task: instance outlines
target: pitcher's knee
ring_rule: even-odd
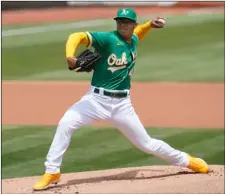
[[[73,131],[79,129],[80,127],[79,123],[75,120],[73,120],[66,118],[63,117],[59,122],[58,124],[58,128],[59,128],[66,131]]]
[[[136,146],[140,149],[145,152],[149,154],[151,154],[155,155],[155,153],[157,153],[163,143],[163,141],[152,138],[149,138],[145,140],[140,142],[138,142],[140,143]]]
[[[81,119],[80,113],[79,115],[77,112],[73,111],[67,111],[61,119],[58,124],[59,125],[65,126],[63,127],[66,128],[69,130],[69,129],[71,130],[75,130],[80,128],[82,124]]]
[[[147,154],[152,154],[152,151],[151,146],[152,148],[151,143],[151,137],[150,139],[141,141],[137,143],[136,144],[137,148],[138,148],[144,152],[149,153]]]
[[[60,120],[60,122],[58,124],[58,128],[62,128],[64,130],[72,131],[76,130],[80,128],[80,126],[76,121],[64,120]]]

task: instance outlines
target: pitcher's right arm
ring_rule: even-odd
[[[106,45],[109,39],[108,34],[107,32],[76,32],[78,33],[74,33],[69,36],[66,45],[66,57],[68,65],[72,68],[74,67],[76,63],[76,59],[75,54],[77,49],[79,45],[83,45],[87,47],[93,47],[99,51],[106,49]]]
[[[66,43],[66,59],[69,67],[72,68],[74,67],[76,63],[76,59],[75,54],[77,49],[79,45],[83,45],[87,47],[88,47],[90,43],[90,41],[87,34],[84,32],[79,32],[75,33],[74,33],[70,35],[69,35],[68,39]]]

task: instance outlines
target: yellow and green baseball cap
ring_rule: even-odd
[[[113,18],[115,19],[113,20],[122,19],[129,19],[135,22],[137,21],[137,18],[136,13],[133,9],[129,8],[121,8],[123,9],[119,9],[117,13],[117,16]]]

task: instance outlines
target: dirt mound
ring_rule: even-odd
[[[119,194],[132,193],[138,194],[139,193],[196,193],[215,193],[220,194],[224,193],[224,166],[212,165],[210,167],[210,173],[206,174],[201,174],[195,173],[188,169],[171,166],[148,166],[129,168],[113,169],[109,170],[93,171],[76,173],[62,174],[61,181],[58,185],[50,187],[50,188],[44,191],[34,192],[43,194],[48,193],[74,193],[79,194],[84,193],[86,194],[91,193],[102,194],[111,193],[109,194],[115,193]],[[25,177],[27,178],[4,179],[2,182],[2,190],[4,194],[9,193],[32,193],[32,186],[39,177]]]

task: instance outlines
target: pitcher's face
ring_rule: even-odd
[[[122,37],[127,38],[132,37],[133,33],[134,30],[137,25],[137,23],[131,20],[127,19],[118,19],[116,20],[117,26],[117,30]]]

